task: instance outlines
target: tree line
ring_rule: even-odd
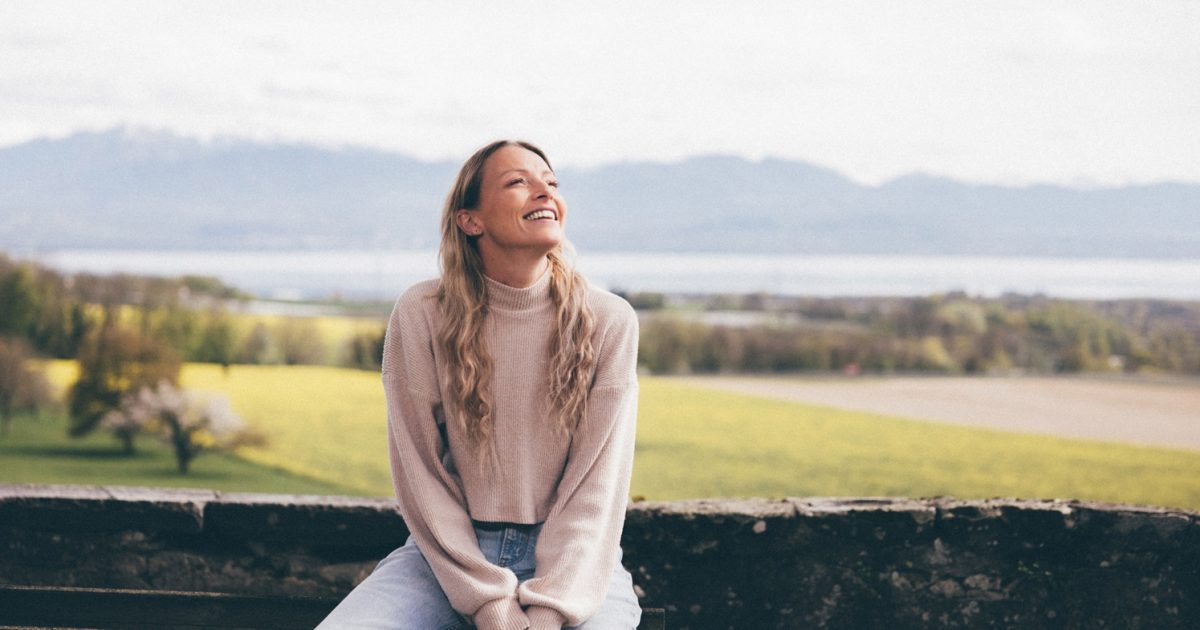
[[[856,298],[781,297],[764,294],[683,296],[640,293],[622,295],[637,308],[642,322],[639,364],[650,373],[781,372],[915,372],[980,374],[998,373],[1145,372],[1200,374],[1200,303],[1148,299],[1091,301],[1016,295],[980,299],[960,293],[907,298],[862,297]],[[182,362],[315,364],[332,362],[323,339],[312,318],[286,318],[239,327],[228,306],[250,297],[210,277],[161,278],[126,275],[65,274],[0,254],[0,434],[7,430],[13,413],[43,409],[50,401],[46,380],[28,366],[33,356],[77,359],[80,373],[64,401],[70,415],[70,434],[83,435],[102,427],[112,431],[131,452],[138,432],[157,432],[174,445],[183,471],[201,443],[234,444],[262,438],[229,429],[237,424],[219,402],[203,401],[177,387]],[[377,327],[347,339],[333,363],[378,371],[384,338],[382,316]],[[218,427],[226,429],[223,440],[214,434]]]
[[[969,374],[1006,373],[1138,372],[1157,371],[1200,375],[1200,303],[1163,300],[1070,300],[1012,294],[994,298],[969,297],[961,292],[913,298],[826,298],[755,295],[694,296],[672,307],[670,299],[660,294],[636,294],[625,296],[643,313],[640,363],[652,373],[839,371],[964,373]],[[713,314],[753,313],[759,316],[741,324],[721,323]]]
[[[315,323],[308,317],[282,317],[271,323],[258,321],[244,331],[228,308],[252,297],[211,277],[197,276],[170,278],[120,274],[102,275],[86,273],[65,274],[29,261],[15,261],[0,252],[0,336],[21,338],[40,356],[65,359],[76,358],[89,335],[103,328],[119,328],[127,334],[154,339],[170,348],[180,361],[222,364],[311,364],[330,363],[369,368],[378,366],[378,359],[371,359],[372,344],[381,344],[382,325],[377,333],[358,335],[330,353]]]
[[[788,297],[763,294],[675,296],[653,293],[622,294],[642,315],[641,366],[651,372],[917,371],[976,374],[1020,370],[1041,373],[1154,370],[1191,374],[1200,373],[1200,303],[1165,300],[1070,300],[1012,294],[984,299],[956,292],[922,297]],[[226,305],[250,297],[210,277],[159,278],[127,275],[63,274],[35,263],[14,261],[0,253],[0,337],[16,338],[38,355],[60,358],[88,357],[108,337],[120,337],[109,344],[150,349],[171,360],[231,364],[277,363],[292,364],[329,363],[378,370],[383,340],[383,326],[354,335],[331,358],[312,319],[283,317],[273,324],[260,321],[240,331]],[[737,324],[723,323],[714,313],[755,313],[756,317]]]

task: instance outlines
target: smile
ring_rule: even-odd
[[[523,220],[541,220],[546,219],[553,220],[557,220],[557,215],[553,210],[547,209],[538,209],[523,216]]]

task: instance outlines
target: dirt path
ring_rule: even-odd
[[[1025,432],[1194,449],[1200,449],[1200,380],[1157,382],[1061,377],[970,378],[966,377],[820,378],[785,377],[680,377],[683,382],[717,389],[910,418]]]

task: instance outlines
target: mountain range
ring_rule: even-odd
[[[861,185],[834,171],[800,161],[708,155],[671,163],[631,162],[557,170],[570,209],[568,234],[580,250],[633,252],[731,252],[807,254],[958,255],[1142,258],[1200,258],[1200,184],[1170,183],[1084,189],[1050,185],[1012,187],[974,184],[914,173],[876,186]],[[204,142],[163,133],[121,129],[37,140],[0,149],[0,249],[19,253],[75,249],[293,250],[298,249],[427,249],[436,247],[440,208],[458,164],[427,161],[378,150],[223,140]]]

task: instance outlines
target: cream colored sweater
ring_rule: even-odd
[[[493,364],[494,437],[499,461],[496,469],[481,471],[457,422],[445,422],[442,402],[446,396],[439,369],[445,359],[435,337],[442,320],[434,295],[439,279],[414,285],[398,299],[388,325],[383,358],[383,382],[386,391],[392,476],[402,515],[453,607],[482,630],[554,629],[582,623],[600,607],[616,562],[627,503],[634,448],[638,387],[636,375],[638,321],[629,303],[606,291],[589,287],[588,302],[598,321],[593,341],[599,357],[585,412],[572,438],[560,437],[548,412],[547,346],[554,316],[548,270],[534,286],[518,289],[487,279],[488,309],[484,335]],[[478,547],[471,520],[530,524],[544,522],[536,547],[536,575],[520,585],[511,570],[488,563]]]

